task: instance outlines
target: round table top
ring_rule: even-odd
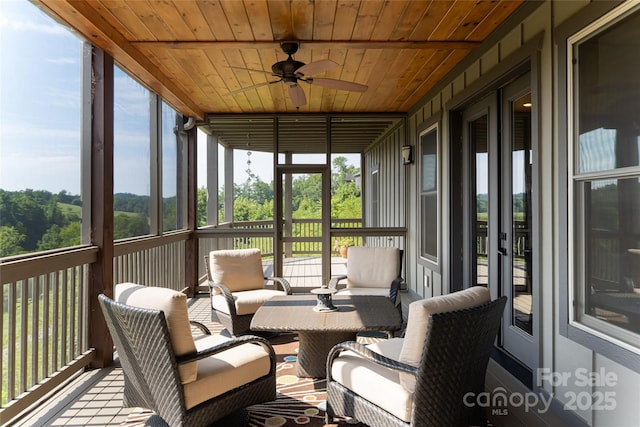
[[[333,294],[337,292],[337,289],[325,287],[321,287],[321,288],[312,289],[310,292],[314,294],[326,295],[327,294]]]

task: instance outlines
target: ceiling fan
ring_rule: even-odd
[[[339,65],[328,59],[316,61],[306,64],[296,60],[292,57],[297,51],[300,45],[296,42],[282,42],[281,48],[288,57],[286,60],[277,62],[272,65],[272,72],[267,71],[236,67],[229,67],[234,69],[268,74],[279,79],[277,80],[261,83],[255,85],[230,92],[226,95],[231,95],[268,85],[283,82],[287,85],[290,99],[297,108],[306,104],[306,96],[298,82],[303,82],[329,88],[350,91],[363,92],[367,90],[367,86],[359,83],[327,78],[315,78],[310,76],[327,71]]]

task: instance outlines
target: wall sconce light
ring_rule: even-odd
[[[401,147],[402,152],[402,156],[404,165],[407,165],[413,163],[413,147],[410,145],[405,145]]]

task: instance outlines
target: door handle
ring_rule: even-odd
[[[507,250],[504,248],[499,248],[497,251],[499,255],[506,256],[508,255]]]

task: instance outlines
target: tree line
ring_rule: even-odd
[[[81,197],[64,191],[57,193],[41,190],[7,191],[0,189],[0,257],[9,256],[79,245],[81,234]],[[234,221],[272,220],[274,213],[273,182],[266,183],[252,173],[244,183],[234,185]],[[351,177],[359,174],[359,169],[346,163],[346,157],[337,157],[333,162],[331,182],[331,212],[333,218],[361,218],[360,190]],[[114,240],[150,234],[149,219],[150,201],[148,196],[125,193],[114,194]],[[292,208],[294,218],[321,218],[322,195],[321,176],[317,174],[296,176],[292,184]],[[177,229],[176,197],[163,199],[163,231]],[[201,187],[198,191],[198,226],[207,225],[207,190]],[[219,192],[218,214],[220,221],[224,221],[224,190]]]

